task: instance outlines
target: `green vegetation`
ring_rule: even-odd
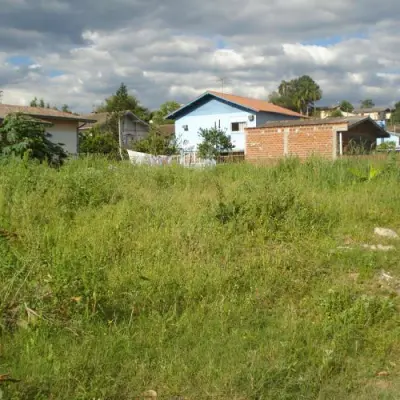
[[[362,109],[367,108],[372,108],[376,105],[375,104],[372,99],[365,99],[366,100],[362,100],[360,103]]]
[[[343,117],[343,113],[342,113],[341,109],[337,108],[339,109],[335,109],[330,115],[330,117]]]
[[[340,103],[339,108],[344,112],[352,113],[354,111],[354,107],[350,102],[346,100],[342,100]]]
[[[46,161],[50,164],[56,166],[60,165],[67,156],[61,144],[53,143],[49,138],[51,135],[46,132],[46,124],[33,118],[18,113],[7,116],[0,128],[0,156],[16,156],[22,158],[31,158],[39,160],[41,162]]]
[[[119,150],[119,144],[118,140],[112,133],[102,130],[101,127],[92,127],[89,132],[80,133],[79,140],[79,152],[82,154],[86,154],[107,155],[108,158],[115,159],[120,159]]]
[[[208,129],[200,129],[198,135],[202,138],[202,142],[198,146],[197,150],[201,158],[206,159],[214,159],[222,153],[232,150],[234,146],[231,141],[231,137],[224,132],[220,129],[216,128],[212,128]]]
[[[371,181],[360,181],[349,169],[365,169],[368,163],[360,158],[333,163],[312,159],[303,163],[291,159],[269,168],[229,164],[206,170],[193,170],[177,167],[141,167],[94,158],[71,160],[58,170],[30,161],[2,160],[0,178],[0,374],[8,373],[22,382],[0,384],[4,399],[83,399],[137,399],[144,390],[156,390],[160,398],[261,400],[322,399],[349,400],[398,399],[400,384],[400,341],[399,296],[393,283],[400,278],[399,254],[400,242],[374,237],[374,226],[388,227],[400,232],[400,172],[393,157],[374,164],[383,171]],[[363,249],[361,243],[395,245],[394,251],[381,252]],[[387,281],[379,278],[382,269],[393,278]]]
[[[319,101],[322,97],[322,91],[319,85],[308,75],[304,75],[289,81],[283,80],[276,91],[270,94],[269,101],[277,105],[305,114],[309,115],[314,107],[316,101]]]
[[[384,142],[378,145],[377,148],[378,151],[392,151],[396,150],[396,142],[394,141],[386,141],[388,142]]]
[[[175,135],[167,136],[161,133],[158,126],[151,125],[148,136],[147,137],[136,142],[132,143],[132,150],[155,155],[173,155],[179,153],[179,146],[178,142],[175,137]]]

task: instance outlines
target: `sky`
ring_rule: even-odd
[[[372,98],[376,105],[389,106],[400,100],[400,20],[400,2],[396,0],[369,0],[322,2],[318,0],[216,0],[210,1],[179,0],[0,0],[0,87],[3,103],[28,105],[32,97],[44,98],[46,102],[60,106],[65,103],[75,112],[90,112],[108,96],[116,91],[122,81],[144,106],[154,110],[164,101],[171,100],[186,103],[207,90],[221,90],[220,77],[225,78],[224,90],[234,94],[265,99],[284,80],[308,74],[319,84],[323,91],[323,98],[319,105],[332,105],[344,99],[358,105],[362,99]]]

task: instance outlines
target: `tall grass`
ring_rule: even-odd
[[[400,388],[400,329],[398,293],[377,279],[381,268],[400,279],[399,245],[394,241],[395,251],[378,253],[360,248],[359,243],[387,243],[372,236],[375,225],[400,230],[400,172],[394,159],[381,160],[383,172],[370,181],[359,180],[350,170],[367,168],[367,161],[349,159],[333,163],[312,159],[302,164],[293,158],[270,168],[225,164],[209,170],[187,170],[177,166],[145,168],[93,158],[69,161],[60,171],[32,163],[5,161],[0,165],[0,373],[10,373],[22,382],[0,385],[6,399],[136,399],[147,389],[157,390],[160,398],[219,399],[397,399]],[[349,242],[352,249],[336,250]]]

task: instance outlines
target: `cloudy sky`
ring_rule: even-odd
[[[156,108],[165,100],[175,100],[184,103],[208,89],[220,89],[219,77],[226,77],[226,90],[233,93],[265,99],[282,79],[288,79],[307,73],[319,83],[324,92],[323,105],[328,105],[347,98],[356,104],[363,98],[372,98],[377,105],[390,105],[400,99],[400,0],[337,0],[325,3],[320,0],[205,0],[0,0],[0,88],[3,92],[2,103],[27,104],[35,95],[57,105],[67,103],[74,111],[89,112],[107,96],[113,93],[122,81],[148,108]]]

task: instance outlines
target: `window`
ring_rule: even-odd
[[[234,122],[232,123],[231,124],[231,131],[234,132],[243,132],[245,127],[247,126],[247,123],[245,122]]]

